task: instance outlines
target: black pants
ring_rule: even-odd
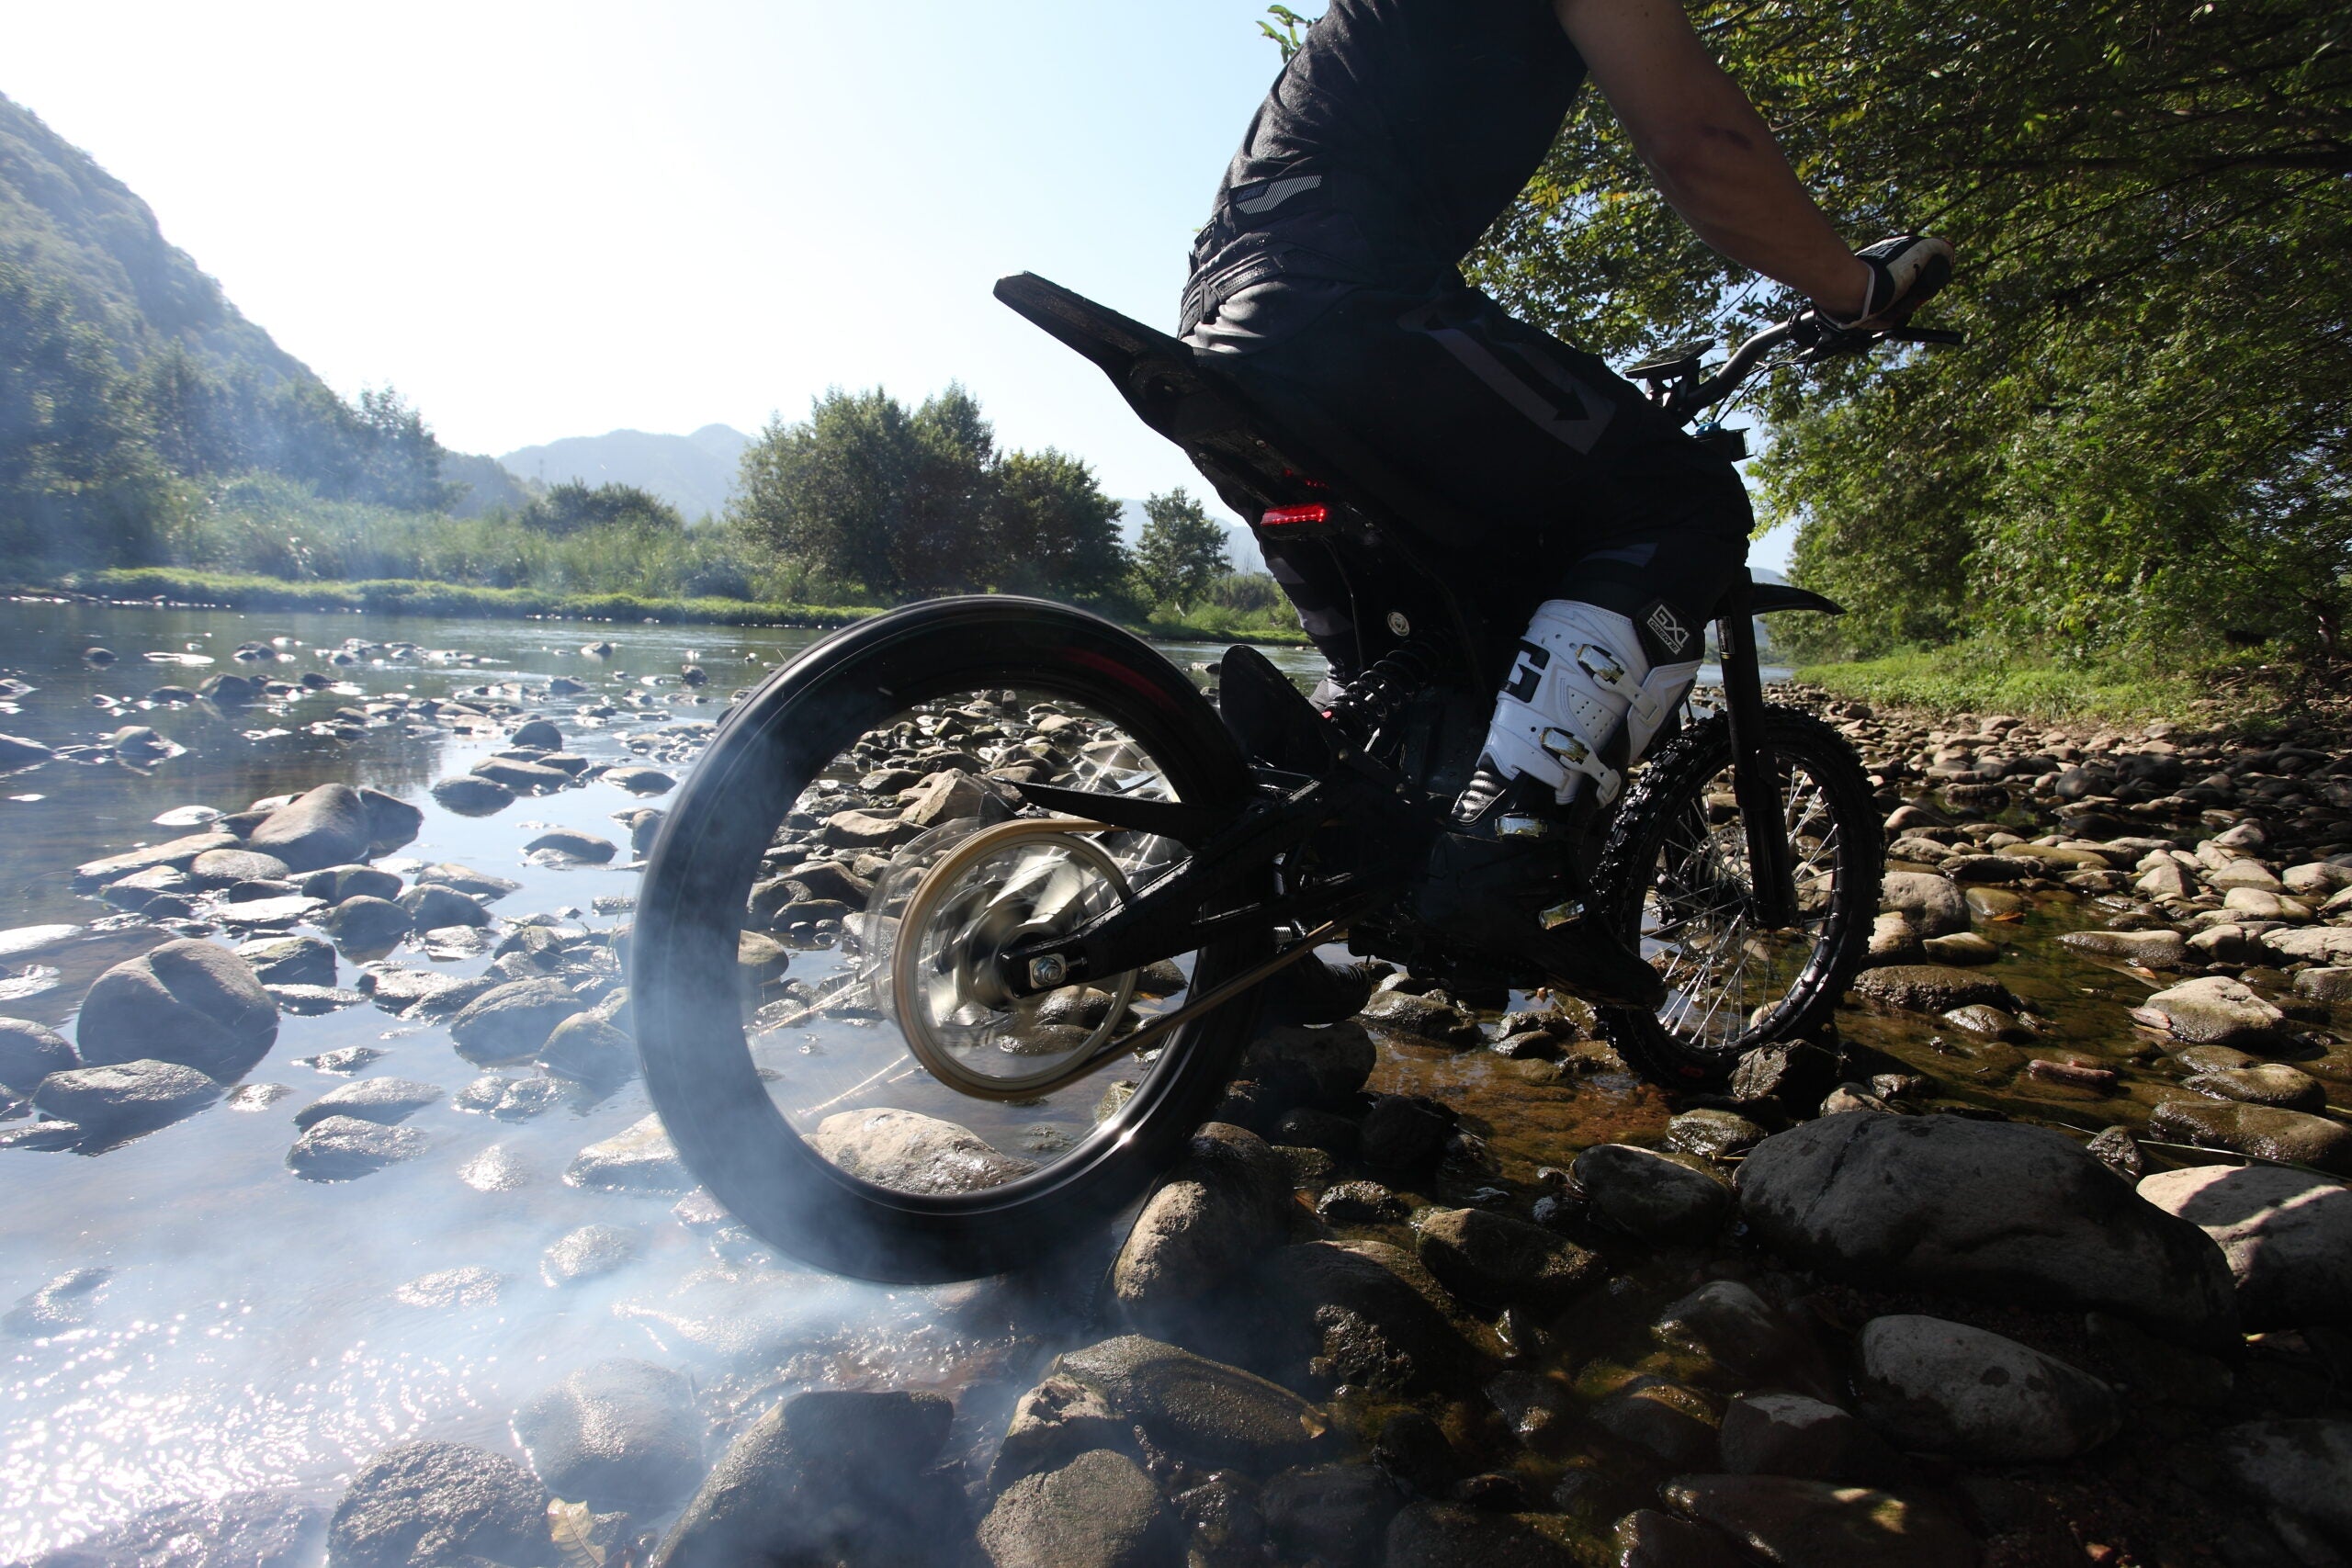
[[[1281,280],[1243,290],[1188,336],[1258,400],[1317,428],[1326,447],[1355,452],[1414,491],[1446,502],[1442,523],[1421,522],[1418,553],[1442,564],[1456,592],[1517,630],[1537,604],[1558,597],[1592,603],[1641,621],[1661,599],[1683,626],[1702,626],[1743,564],[1753,516],[1737,470],[1668,422],[1600,359],[1511,317],[1490,299],[1464,286],[1410,294],[1316,280]],[[1279,539],[1264,542],[1270,567],[1294,598],[1311,634],[1323,611],[1313,572],[1286,560]]]

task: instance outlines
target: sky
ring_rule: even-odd
[[[981,400],[1006,446],[1058,447],[1092,462],[1107,491],[1131,497],[1199,481],[1179,451],[1139,424],[1100,374],[990,298],[998,276],[1032,270],[1155,325],[1172,327],[1191,235],[1280,57],[1256,28],[1264,0],[1013,0],[821,6],[807,0],[348,6],[0,0],[0,87],[131,187],[243,312],[343,393],[395,385],[453,449],[496,454],[568,435],[796,420],[826,388],[882,386],[909,401],[959,380]],[[1758,564],[1783,565],[1785,547],[1769,540]]]

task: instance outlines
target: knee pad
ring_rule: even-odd
[[[1552,600],[1539,607],[1521,644],[1511,674],[1498,698],[1486,745],[1487,755],[1507,777],[1531,776],[1552,788],[1558,801],[1566,805],[1589,784],[1604,806],[1622,790],[1624,773],[1643,754],[1694,682],[1701,660],[1653,665],[1632,618],[1576,600]]]

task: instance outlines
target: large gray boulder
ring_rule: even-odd
[[[294,872],[301,874],[328,866],[365,862],[375,840],[367,802],[350,784],[332,783],[316,787],[275,810],[254,829],[245,842],[248,849],[276,857]]]
[[[1279,1027],[1263,1030],[1250,1043],[1234,1077],[1263,1084],[1280,1108],[1341,1103],[1361,1091],[1377,1062],[1377,1050],[1361,1024],[1346,1021],[1325,1027]]]
[[[2111,1388],[2076,1368],[1995,1333],[1930,1316],[1904,1314],[1874,1318],[1857,1337],[1854,1387],[1863,1416],[1899,1447],[1984,1463],[2043,1462],[2071,1459],[2102,1443],[2118,1430],[2121,1412]]]
[[[694,1413],[690,1387],[679,1374],[641,1360],[613,1358],[579,1369],[522,1408],[514,1418],[515,1432],[541,1479],[557,1496],[586,1502],[593,1509],[651,1514],[664,1511],[692,1489],[701,1471],[701,1427]]]
[[[1730,1195],[1724,1183],[1710,1174],[1658,1151],[1621,1144],[1604,1144],[1586,1149],[1577,1156],[1571,1170],[1577,1183],[1588,1194],[1592,1212],[1604,1221],[1641,1239],[1668,1244],[1703,1241],[1714,1233],[1729,1206]]]
[[[738,1568],[770,1562],[919,1562],[955,1559],[955,1543],[967,1532],[960,1490],[929,1469],[946,1438],[954,1409],[944,1398],[930,1393],[820,1391],[804,1393],[775,1406],[738,1438],[700,1485],[653,1558],[653,1568]]]
[[[1935,1115],[1916,1117],[1858,1113],[1826,1117],[1768,1138],[1752,1149],[1735,1180],[1742,1216],[1767,1247],[1830,1276],[1883,1288],[1946,1291],[1968,1296],[2113,1311],[2178,1339],[2228,1345],[2236,1336],[2234,1292],[2222,1253],[2202,1232],[2142,1201],[2079,1145],[2049,1129]]]
[[[1127,1456],[1106,1449],[1084,1452],[1059,1469],[1023,1478],[1005,1491],[978,1527],[978,1542],[992,1568],[1170,1568],[1178,1560],[1174,1528],[1149,1477]]]
[[[0,1087],[28,1094],[51,1073],[68,1070],[82,1065],[73,1044],[54,1031],[30,1021],[14,1018],[0,1018]]]
[[[1193,1134],[1185,1156],[1147,1203],[1126,1238],[1112,1271],[1113,1294],[1131,1314],[1148,1313],[1207,1294],[1283,1241],[1290,1194],[1288,1167],[1267,1143],[1242,1128],[1212,1122]]]
[[[2149,1203],[2202,1228],[2222,1251],[2235,1282],[2242,1324],[2249,1332],[2352,1323],[2352,1186],[2307,1172],[2273,1167],[2201,1166],[2157,1173],[2140,1180],[2137,1190]]]
[[[418,1442],[386,1450],[360,1468],[330,1518],[328,1568],[436,1568],[440,1565],[480,1561],[522,1568],[542,1568],[555,1562],[546,1517],[548,1495],[537,1481],[516,1461],[485,1450],[449,1442]]]
[[[75,1026],[81,1058],[93,1066],[146,1059],[177,1062],[225,1081],[242,1075],[266,1054],[276,1038],[279,1010],[243,959],[221,947],[200,941],[178,939],[102,973],[86,996]]]
[[[181,1064],[144,1059],[59,1071],[43,1079],[32,1095],[32,1104],[45,1115],[76,1125],[92,1142],[106,1142],[153,1130],[181,1119],[212,1103],[222,1093],[220,1084],[203,1073]]]

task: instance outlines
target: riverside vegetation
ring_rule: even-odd
[[[16,788],[129,763],[167,779],[179,759],[134,718],[215,706],[279,734],[305,719],[348,746],[404,734],[455,750],[460,769],[397,795],[313,774],[273,796],[164,813],[172,837],[73,870],[97,915],[0,939],[8,951],[66,966],[83,943],[131,945],[88,984],[69,1037],[27,1020],[6,1030],[6,1158],[107,1169],[167,1140],[214,1142],[262,1123],[280,1186],[433,1208],[460,1191],[476,1217],[339,1283],[476,1332],[543,1291],[650,1328],[654,1348],[525,1356],[509,1432],[404,1421],[405,1441],[353,1455],[334,1485],[266,1487],[138,1513],[33,1562],[264,1562],[742,1563],[1535,1565],[2320,1564],[2352,1550],[2352,735],[2311,723],[2264,738],[2063,728],[1991,714],[1936,722],[1799,690],[1862,750],[1889,815],[1889,876],[1869,966],[1820,1039],[1752,1053],[1721,1093],[1669,1095],[1634,1081],[1572,1003],[1485,1014],[1401,972],[1353,1021],[1261,1033],[1219,1110],[1130,1224],[1051,1270],[918,1293],[929,1336],[884,1353],[842,1349],[790,1311],[819,1286],[696,1194],[634,1083],[625,953],[629,869],[721,705],[704,668],[625,677],[599,644],[566,675],[519,681],[412,646],[304,649],[261,638],[204,696],[160,687],[82,740],[15,750]],[[1083,721],[978,697],[954,714],[965,762],[914,728],[869,735],[875,783],[837,783],[789,827],[789,885],[741,947],[747,997],[767,994],[839,943],[879,857],[854,846],[892,813],[989,798],[990,771],[1054,769],[1100,742]],[[131,1284],[88,1258],[30,1290],[6,1323],[40,1357],[115,1323]],[[884,1118],[874,1158],[967,1185],[1025,1168],[965,1126],[899,1111]],[[537,1285],[467,1236],[529,1201],[549,1205]],[[401,854],[470,822],[486,850],[516,814],[497,868]],[[368,1010],[398,1019],[370,1043],[296,1057]],[[18,992],[62,1021],[72,992]],[[446,694],[412,690],[437,661]]]

